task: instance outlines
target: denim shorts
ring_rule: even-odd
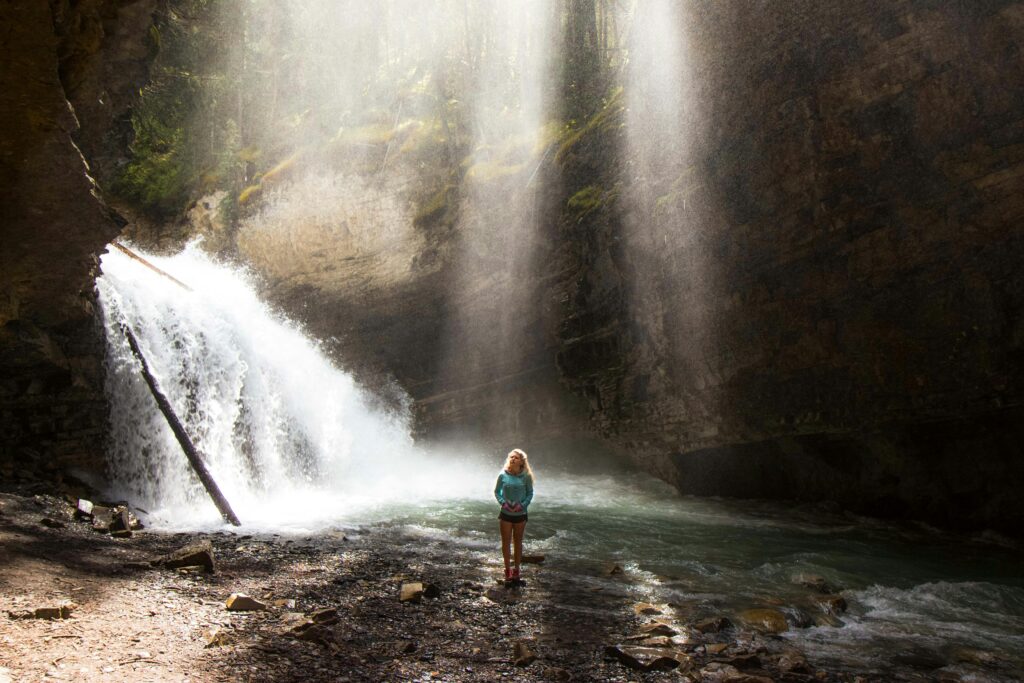
[[[517,515],[513,515],[509,514],[502,510],[499,514],[499,520],[509,522],[514,524],[517,523],[525,523],[527,520],[527,514]]]

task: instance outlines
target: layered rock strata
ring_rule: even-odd
[[[81,149],[86,147],[98,157],[126,153],[125,147],[106,147],[109,125],[122,117],[145,76],[146,43],[156,0],[122,1],[46,2],[24,0],[4,3],[0,9],[0,156],[4,241],[0,271],[0,422],[3,458],[11,468],[35,467],[42,460],[101,468],[106,412],[101,383],[103,346],[95,325],[92,290],[98,254],[118,234],[123,222],[104,204]]]

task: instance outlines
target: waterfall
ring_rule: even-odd
[[[194,245],[173,258],[145,257],[192,288],[190,292],[117,251],[104,255],[98,287],[107,341],[107,391],[111,407],[110,477],[115,493],[150,511],[156,523],[176,527],[216,524],[220,518],[192,471],[144,382],[119,325],[124,320],[134,331],[154,375],[243,523],[267,526],[304,525],[337,521],[357,509],[408,496],[444,495],[443,487],[427,487],[412,473],[425,456],[411,442],[408,410],[388,410],[328,359],[324,352],[295,325],[260,302],[248,273],[215,262]]]

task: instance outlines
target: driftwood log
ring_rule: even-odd
[[[173,409],[169,401],[159,388],[156,380],[150,372],[148,366],[135,337],[127,323],[121,323],[121,327],[134,354],[140,363],[143,376],[152,394],[198,477],[225,520],[235,526],[240,526],[240,522],[205,465],[201,456],[195,447]]]

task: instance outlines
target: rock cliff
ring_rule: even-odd
[[[0,5],[0,163],[4,240],[0,270],[0,427],[3,437],[1,458],[6,474],[47,464],[102,466],[105,407],[101,384],[102,342],[95,329],[92,293],[98,254],[119,232],[123,223],[104,203],[81,150],[87,150],[102,170],[110,155],[126,155],[125,140],[110,144],[113,123],[122,119],[145,74],[149,35],[157,0],[126,2],[96,0],[79,2],[24,0]]]

